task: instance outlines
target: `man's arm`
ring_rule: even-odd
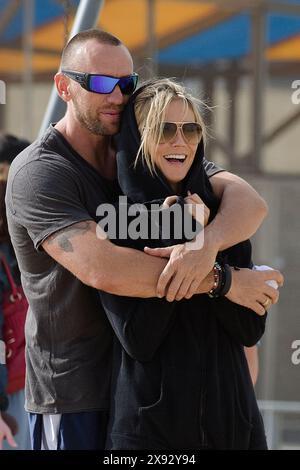
[[[217,215],[205,230],[205,236],[208,242],[217,248],[217,251],[221,251],[249,238],[255,233],[263,221],[267,214],[268,210],[267,204],[255,190],[243,179],[229,172],[221,172],[211,176],[210,181],[214,192],[221,202]]]
[[[82,203],[82,199],[79,186],[78,176],[69,165],[64,165],[51,154],[49,158],[35,159],[17,170],[12,166],[9,176],[6,197],[7,217],[13,240],[17,229],[21,226],[25,228],[36,250],[44,249],[55,260],[86,284],[105,291],[119,295],[142,297],[155,297],[155,286],[159,276],[168,261],[161,259],[156,259],[146,255],[140,251],[114,245],[105,237],[97,237],[97,226],[86,207]],[[102,201],[99,193],[99,205]]]
[[[72,273],[84,283],[100,290],[119,295],[134,297],[156,297],[156,289],[157,281],[161,272],[167,263],[165,259],[151,257],[137,250],[116,246],[103,236],[101,240],[96,233],[97,224],[93,221],[83,221],[61,230],[48,237],[42,244],[43,249],[53,258]],[[208,291],[213,283],[212,273],[202,284],[202,288]]]
[[[154,258],[134,249],[117,246],[110,242],[103,233],[101,238],[97,236],[96,229],[101,230],[93,220],[77,223],[59,231],[48,237],[42,244],[43,249],[54,259],[84,283],[97,289],[110,293],[133,297],[155,297],[157,280],[167,261],[163,259]]]
[[[44,250],[59,263],[71,272],[84,283],[95,288],[110,293],[130,297],[138,297],[142,298],[157,297],[156,287],[158,278],[167,261],[163,259],[146,255],[139,251],[129,248],[125,248],[114,245],[109,240],[97,238],[96,233],[96,223],[92,221],[78,223],[57,232],[46,239],[42,245]],[[260,303],[267,296],[271,298],[274,304],[278,299],[278,291],[267,285],[265,281],[273,279],[282,285],[283,279],[281,274],[276,271],[252,271],[248,269],[240,269],[240,271],[233,271],[233,284],[227,296],[231,301],[251,309],[260,315],[264,315],[264,310]],[[197,286],[197,293],[206,293],[212,288],[214,281],[212,270]]]
[[[12,165],[9,177],[6,195],[7,218],[13,242],[16,241],[17,252],[19,248],[18,230],[20,226],[25,228],[36,250],[42,249],[84,283],[90,286],[120,295],[143,297],[155,296],[155,287],[160,273],[167,261],[161,259],[154,259],[139,251],[113,245],[105,236],[97,237],[97,224],[92,218],[89,211],[82,202],[78,176],[71,166],[63,164],[50,153],[49,158],[36,159],[16,170]],[[99,204],[103,203],[100,189]]]
[[[6,202],[9,225],[11,229],[15,224],[25,227],[36,249],[42,246],[47,253],[86,284],[118,295],[142,297],[152,297],[156,295],[155,286],[161,272],[167,264],[166,260],[147,256],[140,252],[132,249],[119,247],[104,239],[97,238],[96,231],[96,223],[90,220],[90,214],[82,204],[78,188],[78,183],[71,170],[58,164],[50,155],[50,159],[36,160],[16,171],[10,172],[6,195]],[[206,275],[198,276],[196,284],[193,288],[194,293],[200,292],[208,292],[213,284],[211,271],[209,276],[202,282]],[[196,252],[192,252],[192,257],[183,256],[182,260],[193,273]],[[253,289],[248,294],[249,300],[242,294],[242,305],[248,306],[253,296]],[[232,289],[230,300],[234,301],[241,289]],[[256,272],[256,279],[265,273]],[[258,282],[261,288],[266,283]],[[202,250],[203,255],[208,250]],[[199,270],[198,261],[196,265]]]

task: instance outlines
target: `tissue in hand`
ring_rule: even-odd
[[[268,270],[272,270],[274,269],[266,265],[255,265],[253,268],[253,270],[263,271]],[[274,280],[269,280],[265,282],[267,283],[267,284],[276,289],[278,289],[278,283]]]

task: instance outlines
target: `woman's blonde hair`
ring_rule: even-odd
[[[154,79],[148,82],[144,88],[137,96],[135,100],[135,114],[138,127],[141,137],[141,143],[136,157],[135,166],[140,158],[143,158],[149,169],[152,175],[156,173],[154,156],[162,135],[164,118],[166,109],[172,100],[177,99],[182,99],[187,109],[189,108],[194,112],[195,120],[201,126],[203,143],[205,144],[207,135],[206,127],[202,116],[199,109],[208,107],[200,100],[192,96],[182,85],[171,79],[165,78],[161,79]]]

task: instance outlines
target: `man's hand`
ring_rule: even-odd
[[[17,447],[17,443],[15,441],[12,434],[16,434],[17,430],[17,424],[14,418],[6,413],[2,412],[1,414],[0,412],[0,450],[2,450],[2,445],[3,439],[7,439],[8,444],[12,447]]]
[[[180,300],[184,298],[190,298],[199,291],[200,284],[212,269],[217,255],[217,249],[210,246],[209,250],[206,246],[199,250],[191,250],[187,248],[186,243],[164,248],[152,248],[145,247],[145,252],[150,255],[169,259],[168,263],[160,275],[157,286],[157,297],[165,297],[169,301]]]
[[[220,172],[210,178],[214,193],[221,202],[216,216],[205,230],[206,238],[208,235],[214,239],[214,244],[218,244],[219,252],[235,245],[240,242],[248,239],[255,233],[265,217],[267,213],[267,206],[265,202],[251,186],[242,179],[237,176],[227,172]]]
[[[244,268],[240,268],[238,271],[232,270],[232,285],[226,297],[233,302],[251,309],[259,315],[265,315],[265,308],[261,305],[270,299],[273,304],[277,303],[279,296],[278,290],[271,287],[265,282],[269,280],[275,280],[279,286],[283,286],[284,279],[281,273],[275,270],[257,271]]]

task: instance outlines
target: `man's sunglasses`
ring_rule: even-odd
[[[101,94],[109,94],[113,92],[114,88],[118,85],[123,95],[131,95],[134,91],[137,85],[138,81],[138,74],[134,73],[132,75],[121,77],[116,77],[104,75],[96,74],[92,74],[67,70],[62,70],[62,73],[79,83],[82,87],[88,91]]]
[[[160,143],[166,143],[173,139],[176,135],[179,129],[181,130],[184,140],[189,144],[197,144],[201,141],[202,135],[202,129],[199,123],[192,122],[163,122],[162,127],[162,133]]]

